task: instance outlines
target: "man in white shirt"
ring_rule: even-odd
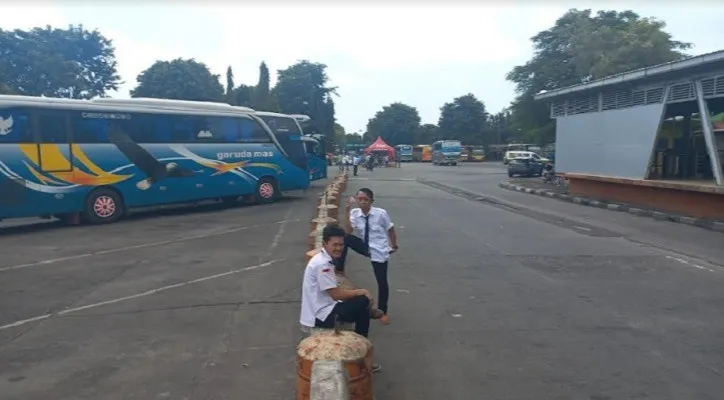
[[[361,156],[357,155],[356,154],[353,158],[353,175],[356,176],[358,175],[358,171],[359,165],[361,162]]]
[[[368,187],[357,190],[356,198],[352,197],[347,200],[346,205],[347,215],[345,229],[348,234],[354,233],[359,237],[363,238],[364,242],[368,245],[371,262],[378,285],[379,304],[378,308],[385,314],[379,319],[385,324],[389,323],[388,309],[389,289],[387,274],[390,255],[398,250],[397,239],[393,223],[386,210],[372,206],[374,199],[374,193]],[[355,201],[360,207],[351,209]],[[345,263],[342,259],[342,269]]]
[[[334,259],[340,257],[345,247],[345,230],[337,225],[331,225],[324,228],[323,233],[323,249],[309,261],[304,272],[300,321],[301,325],[308,327],[334,328],[335,317],[344,322],[350,322],[355,324],[355,332],[365,337],[368,336],[370,324],[370,308],[373,299],[369,291],[365,289],[343,289],[338,286],[334,268]]]

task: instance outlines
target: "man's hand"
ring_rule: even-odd
[[[354,197],[351,196],[347,198],[345,203],[346,205],[347,210],[349,211],[354,204],[355,204],[356,200]]]
[[[373,298],[370,292],[366,289],[357,289],[359,290],[359,294],[362,295],[366,296],[370,301],[372,303],[374,299]]]
[[[392,246],[391,247],[391,251],[390,249],[389,254],[395,253],[399,248],[399,246],[398,245],[394,245]]]

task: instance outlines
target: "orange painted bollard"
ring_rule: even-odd
[[[314,361],[341,361],[347,373],[348,378],[349,400],[373,400],[372,370],[373,354],[373,347],[369,340],[353,332],[345,331],[326,330],[312,335],[300,342],[297,348],[297,400],[310,400],[310,378]]]
[[[305,253],[306,263],[308,263],[311,259],[312,258],[322,250],[319,248],[314,248],[316,249],[309,250],[309,251]]]
[[[317,234],[316,230],[310,232],[307,238],[307,242],[308,248],[309,250],[313,250],[316,246]]]

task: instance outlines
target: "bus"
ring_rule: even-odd
[[[485,160],[485,154],[483,146],[471,145],[466,146],[462,147],[460,156],[459,160],[462,162],[480,162]]]
[[[432,159],[432,147],[429,145],[417,145],[413,147],[412,157],[412,161],[421,162],[430,162]]]
[[[276,136],[286,136],[293,140],[298,140],[302,142],[307,160],[307,165],[310,181],[315,181],[327,178],[327,166],[326,155],[323,136],[313,137],[303,133],[302,125],[308,124],[311,120],[310,116],[302,115],[290,115],[272,112],[256,111],[255,114],[265,122]]]
[[[19,217],[48,216],[75,223],[78,215],[83,222],[95,224],[116,222],[132,208],[215,199],[230,203],[242,196],[253,196],[257,203],[271,203],[287,191],[308,189],[310,184],[306,156],[302,142],[284,134],[275,134],[253,109],[217,103],[154,99],[110,99],[78,100],[2,95],[0,102],[0,219]]]
[[[412,161],[413,146],[409,145],[402,144],[394,146],[395,149],[395,153],[399,156],[401,162],[407,162]]]
[[[433,143],[432,150],[432,160],[435,165],[457,165],[460,155],[462,147],[460,140],[440,140]]]

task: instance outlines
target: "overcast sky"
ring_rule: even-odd
[[[258,65],[263,59],[272,71],[272,86],[276,79],[276,71],[302,59],[326,63],[332,85],[338,86],[337,119],[349,132],[363,131],[369,118],[383,106],[398,101],[417,107],[424,123],[436,123],[443,103],[470,92],[486,103],[489,112],[496,112],[508,105],[514,96],[514,86],[505,80],[505,74],[516,65],[523,63],[533,55],[529,38],[550,26],[569,8],[630,8],[644,16],[652,16],[665,20],[675,39],[694,43],[693,54],[700,54],[724,48],[720,41],[723,5],[707,1],[679,6],[664,2],[635,2],[641,6],[632,7],[624,3],[555,1],[544,7],[531,1],[489,2],[480,1],[438,2],[359,2],[345,7],[334,1],[294,3],[288,1],[240,2],[197,2],[208,5],[193,7],[192,2],[148,1],[146,6],[117,1],[65,1],[28,2],[34,6],[2,5],[2,29],[27,28],[48,24],[61,27],[81,23],[87,28],[98,28],[105,36],[114,40],[120,75],[125,82],[114,97],[128,97],[129,90],[136,86],[136,76],[156,60],[167,60],[179,57],[194,58],[207,64],[215,74],[224,75],[227,66],[232,65],[237,83],[255,84],[258,78]]]

